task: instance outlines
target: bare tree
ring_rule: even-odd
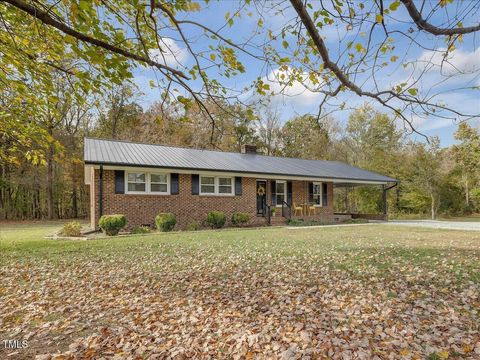
[[[278,154],[280,145],[280,137],[281,127],[279,110],[275,108],[268,107],[261,116],[260,121],[258,125],[258,134],[259,138],[265,149],[265,154],[269,156],[272,155]]]

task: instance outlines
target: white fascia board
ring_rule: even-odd
[[[283,180],[295,180],[327,182],[338,183],[364,184],[375,185],[388,184],[392,182],[384,181],[370,181],[350,179],[337,179],[317,177],[290,176],[286,175],[277,175],[256,173],[217,171],[200,170],[190,169],[165,168],[153,167],[120,166],[120,165],[103,165],[103,170],[113,170],[136,171],[153,172],[157,171],[184,174],[193,174],[214,176],[247,177],[260,179]],[[99,169],[101,165],[91,165],[94,169]]]

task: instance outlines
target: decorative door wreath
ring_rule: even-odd
[[[262,186],[260,186],[257,191],[257,195],[262,196],[266,195],[265,194],[265,188]]]

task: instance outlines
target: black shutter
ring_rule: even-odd
[[[291,181],[287,181],[287,204],[292,205],[292,183]]]
[[[235,195],[237,195],[241,196],[242,194],[242,178],[240,177],[235,177]]]
[[[198,195],[199,193],[199,175],[197,174],[192,174],[191,181],[191,185],[192,195]]]
[[[308,185],[309,189],[308,190],[308,202],[310,203],[314,203],[313,190],[313,184],[314,186],[313,182],[309,182]]]
[[[124,194],[125,192],[125,172],[122,170],[115,170],[115,194]]]
[[[179,193],[179,174],[177,173],[171,173],[170,177],[171,183],[170,188],[172,196],[173,195],[178,195]]]
[[[276,200],[276,181],[272,180],[271,183],[271,203],[274,207],[275,206],[277,205]]]
[[[326,183],[322,183],[322,206],[328,206],[328,184]]]

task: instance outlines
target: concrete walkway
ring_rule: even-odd
[[[424,220],[393,220],[381,223],[387,225],[421,227],[433,228],[442,229],[461,230],[480,231],[480,222],[473,222],[451,221],[446,221]]]
[[[284,226],[288,229],[302,229],[321,228],[362,226],[381,225],[404,226],[417,227],[421,227],[439,229],[459,230],[474,231],[480,231],[480,222],[472,222],[450,221],[419,220],[392,220],[387,222],[385,221],[370,221],[369,223],[351,224],[339,224],[325,225],[303,226]]]

